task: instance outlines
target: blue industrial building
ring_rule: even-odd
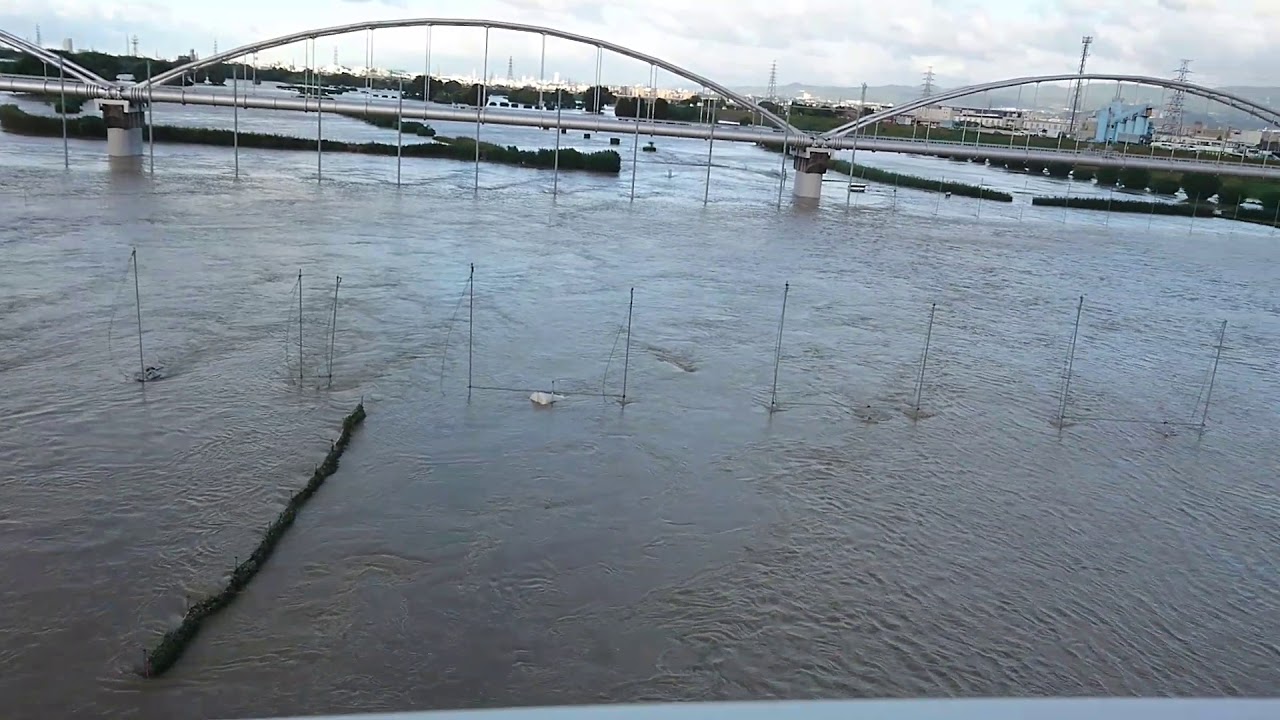
[[[1097,111],[1096,116],[1097,121],[1094,142],[1112,144],[1146,144],[1151,141],[1154,130],[1151,120],[1153,113],[1152,105],[1126,105],[1117,100]]]

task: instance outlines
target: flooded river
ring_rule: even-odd
[[[1016,695],[1264,695],[1280,690],[1280,294],[1278,237],[1268,228],[1205,219],[1123,216],[996,203],[877,188],[846,203],[837,183],[820,209],[777,208],[778,157],[747,146],[716,143],[709,204],[703,205],[707,143],[658,139],[659,153],[641,154],[635,203],[630,202],[630,137],[619,178],[563,173],[553,198],[551,172],[481,165],[478,194],[472,164],[407,160],[397,189],[394,158],[326,155],[320,184],[311,153],[243,151],[236,181],[228,148],[157,146],[155,179],[110,172],[102,143],[72,141],[65,171],[60,141],[0,136],[0,564],[0,695],[8,717],[207,717],[673,699]],[[138,677],[144,649],[178,622],[189,601],[218,588],[326,452],[342,418],[363,397],[370,415],[334,475],[303,512],[265,570],[162,680]],[[167,367],[163,382],[136,384],[138,330],[129,255],[137,247],[145,362]],[[1064,365],[1080,295],[1085,297],[1064,429],[1056,426]],[[877,155],[867,161],[955,178],[958,163]],[[225,125],[228,111],[160,108],[157,122]],[[248,111],[241,122],[305,136],[308,118]],[[528,147],[552,142],[549,131],[485,128],[486,139]],[[1040,194],[1025,177],[964,166],[987,184]],[[790,283],[776,388],[782,412],[768,413],[784,284]],[[911,417],[930,306],[937,305],[917,422]],[[388,131],[334,119],[332,137],[394,138]],[[527,393],[554,385],[567,396],[549,410],[532,407]],[[329,329],[335,276],[342,275],[329,383]],[[1211,392],[1207,386],[1222,320],[1226,341]],[[629,360],[623,328],[635,288]],[[599,396],[620,393],[625,365],[628,405]],[[474,307],[464,290],[474,262]],[[1209,397],[1207,430],[1195,429]]]

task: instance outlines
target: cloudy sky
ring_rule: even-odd
[[[1074,72],[1082,34],[1095,36],[1090,70],[1170,76],[1182,57],[1193,59],[1194,81],[1210,85],[1275,85],[1280,57],[1280,0],[831,0],[219,0],[0,0],[0,27],[34,40],[38,24],[45,45],[55,46],[69,36],[76,46],[123,53],[129,36],[138,35],[141,53],[171,57],[194,47],[202,56],[248,43],[301,30],[364,20],[416,17],[484,18],[540,25],[607,40],[662,58],[731,86],[765,85],[772,61],[777,61],[779,83],[852,86],[860,83],[920,85],[923,71],[932,65],[940,85],[951,86],[1021,75]],[[483,30],[437,28],[432,35],[432,70],[445,73],[482,72]],[[489,72],[505,78],[508,57],[513,59],[516,76],[539,74],[540,38],[534,35],[495,31],[490,35]],[[424,29],[379,30],[372,39],[374,65],[420,71],[424,64]],[[586,82],[595,77],[595,50],[552,39],[547,48],[547,72]],[[341,65],[363,66],[366,49],[365,34],[317,40],[316,52],[322,64],[332,64],[335,48]],[[603,62],[605,82],[646,82],[648,66],[607,54]],[[300,44],[259,57],[303,63],[305,54]],[[664,75],[662,85],[685,85]]]

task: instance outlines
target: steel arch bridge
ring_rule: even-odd
[[[753,100],[713,80],[670,62],[611,42],[552,28],[512,22],[476,19],[438,18],[411,18],[405,19],[367,21],[302,31],[245,45],[173,68],[131,88],[138,100],[145,99],[146,89],[180,77],[186,73],[255,53],[307,40],[368,30],[417,27],[466,27],[507,30],[558,38],[607,50],[663,69],[684,79],[695,82],[757,113],[776,127],[798,134],[805,134],[791,126],[787,121]]]
[[[933,105],[994,90],[1051,82],[1084,81],[1111,81],[1152,86],[1181,91],[1215,101],[1246,113],[1274,126],[1280,126],[1280,111],[1231,93],[1194,84],[1156,77],[1136,75],[1086,73],[1020,77],[959,88],[885,109],[840,126],[820,135],[821,140],[842,137],[885,120]]]
[[[0,30],[0,44],[7,45],[14,49],[28,54],[50,65],[60,67],[65,74],[84,83],[106,89],[112,87],[112,83],[92,72],[58,54],[48,50],[4,30]]]

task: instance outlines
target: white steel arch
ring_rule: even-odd
[[[22,52],[26,53],[54,67],[61,67],[65,75],[90,85],[106,88],[111,87],[111,83],[105,79],[58,54],[41,47],[4,30],[0,30],[0,42]]]
[[[1157,77],[1117,74],[1063,74],[1056,75],[1020,77],[959,88],[876,112],[823,133],[820,137],[826,139],[841,137],[860,129],[914,110],[955,99],[993,90],[1047,82],[1086,81],[1112,81],[1154,86],[1181,91],[1218,102],[1256,117],[1272,125],[1280,125],[1280,111],[1227,92],[1193,84]]]
[[[448,27],[472,27],[502,29],[554,37],[597,47],[650,64],[710,89],[759,114],[777,127],[799,135],[807,134],[789,125],[786,120],[746,97],[712,80],[669,62],[610,42],[551,28],[503,21],[448,18],[412,18],[406,19],[368,21],[303,31],[242,46],[173,68],[133,87],[130,92],[140,93],[135,99],[145,98],[146,88],[180,77],[185,73],[265,50],[315,38],[376,29],[435,26]]]

